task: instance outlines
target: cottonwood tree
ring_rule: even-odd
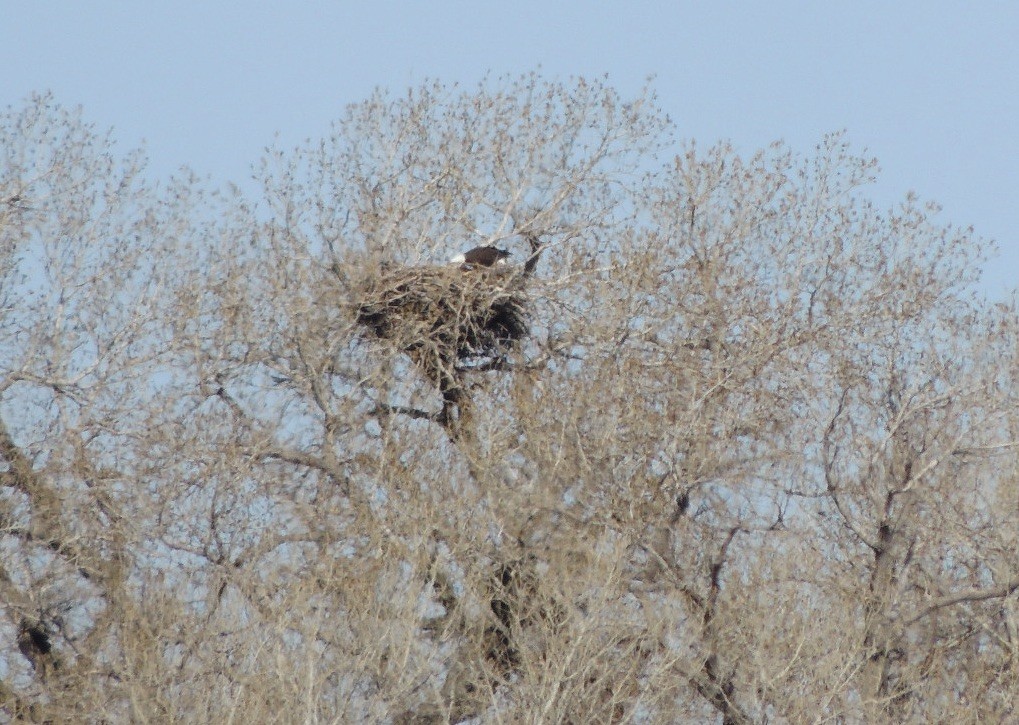
[[[1017,325],[1014,307],[984,303],[972,294],[986,246],[911,196],[890,212],[876,209],[865,196],[876,167],[833,135],[805,158],[778,145],[755,154],[677,144],[650,91],[627,101],[602,82],[555,83],[531,76],[464,89],[430,83],[398,97],[381,92],[350,108],[322,140],[269,152],[256,170],[259,196],[208,199],[188,177],[157,189],[142,183],[137,156],[113,157],[109,141],[43,96],[5,115],[0,218],[0,356],[4,522],[2,706],[19,717],[216,722],[240,715],[258,720],[419,722],[934,721],[1008,720],[1016,697]],[[468,313],[483,326],[486,301],[509,296],[526,317],[527,333],[491,344],[441,317]],[[479,243],[510,248],[515,265],[500,275],[444,266],[444,259]],[[400,336],[366,323],[367,293],[389,280],[428,280],[381,298],[404,315]]]
[[[189,243],[186,232],[196,208],[187,200],[187,184],[176,183],[157,191],[143,181],[140,154],[117,155],[111,139],[83,121],[80,112],[60,108],[49,95],[40,95],[0,116],[0,469],[0,530],[3,554],[0,566],[0,599],[3,603],[0,700],[10,715],[36,719],[72,719],[87,711],[116,713],[110,696],[122,681],[124,631],[136,626],[134,614],[142,604],[140,575],[149,568],[144,523],[151,515],[149,473],[163,465],[142,444],[150,428],[173,413],[163,392],[170,374],[164,350],[170,342],[159,308],[167,303],[167,289],[185,269],[172,256]]]

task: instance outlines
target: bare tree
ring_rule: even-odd
[[[137,608],[137,573],[147,568],[142,523],[149,506],[145,489],[149,471],[161,463],[146,459],[138,442],[155,420],[172,415],[162,395],[169,330],[161,323],[160,306],[166,304],[166,289],[183,270],[175,264],[173,253],[188,243],[185,231],[198,208],[183,202],[185,183],[171,183],[159,195],[142,181],[140,155],[115,156],[111,140],[82,121],[80,112],[63,110],[46,95],[32,98],[20,109],[7,111],[0,120],[0,359],[0,467],[4,555],[0,580],[5,609],[2,631],[13,647],[4,649],[1,699],[12,714],[48,720],[66,718],[93,704],[101,713],[122,678],[116,649],[126,613]]]
[[[44,96],[4,115],[0,197],[0,483],[3,505],[1,706],[14,717],[157,721],[442,722],[757,722],[1009,720],[1016,695],[1017,486],[1016,309],[972,296],[986,246],[912,197],[885,213],[865,198],[876,163],[853,155],[837,134],[803,158],[778,145],[746,158],[728,147],[677,146],[651,92],[627,101],[602,82],[554,83],[532,75],[463,89],[434,84],[352,105],[323,140],[269,152],[256,170],[261,197],[205,194],[191,177],[148,187],[137,155],[114,156],[110,141]],[[479,270],[445,264],[454,253],[487,243],[511,250],[509,267]]]

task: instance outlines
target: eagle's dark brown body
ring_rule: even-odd
[[[490,267],[500,264],[506,264],[506,259],[511,255],[508,251],[491,246],[478,246],[464,253],[457,255],[449,261],[453,264],[460,264],[484,267]]]

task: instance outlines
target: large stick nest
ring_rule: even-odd
[[[506,267],[478,268],[453,266],[401,268],[380,274],[366,283],[357,308],[357,322],[369,328],[375,336],[391,342],[425,368],[426,374],[442,387],[438,367],[450,374],[456,366],[486,358],[497,358],[504,355],[529,333],[523,284],[524,277],[518,268]]]

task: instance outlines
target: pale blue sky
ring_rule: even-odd
[[[125,149],[145,141],[153,172],[164,176],[184,164],[219,181],[245,182],[253,164],[278,130],[285,145],[321,135],[345,104],[363,99],[376,85],[398,90],[428,78],[473,83],[489,71],[496,75],[539,69],[549,77],[606,74],[623,93],[634,93],[652,73],[661,104],[677,123],[679,135],[706,145],[725,137],[748,152],[778,138],[807,153],[825,132],[846,128],[856,149],[879,157],[884,172],[872,195],[882,205],[890,205],[911,189],[944,205],[943,217],[999,242],[1002,255],[987,268],[986,289],[996,296],[1017,285],[1019,267],[1019,2],[874,1],[840,2],[564,2],[521,0],[510,2],[244,2],[225,0],[131,1],[3,0],[0,10],[0,105],[16,104],[32,91],[50,89],[64,105],[83,104],[87,117],[102,126],[113,126]]]

